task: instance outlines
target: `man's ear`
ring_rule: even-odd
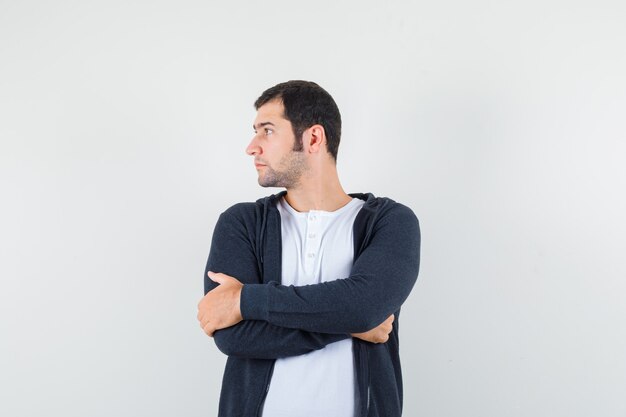
[[[305,133],[304,140],[307,140],[309,145],[309,153],[318,153],[326,149],[326,138],[324,128],[322,125],[317,124],[310,127]]]

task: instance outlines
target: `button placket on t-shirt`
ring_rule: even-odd
[[[315,267],[317,258],[318,258],[320,246],[319,241],[321,222],[321,216],[315,212],[309,212],[307,216],[307,224],[305,246],[305,267],[306,273],[310,275],[315,274]]]

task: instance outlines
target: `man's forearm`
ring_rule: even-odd
[[[221,351],[230,356],[264,359],[273,359],[298,355],[322,348],[331,343],[348,338],[350,334],[330,334],[319,332],[310,332],[302,330],[277,326],[265,321],[253,320],[245,320],[233,326],[217,331],[213,334],[216,345]],[[245,285],[258,284],[262,281],[257,268],[257,260],[248,238],[237,225],[238,220],[228,213],[224,213],[220,217],[215,228],[211,249],[205,270],[204,279],[204,289],[205,295],[219,285],[207,276],[208,270],[229,274],[237,278]],[[239,254],[232,258],[233,253]]]
[[[323,348],[327,345],[351,337],[347,334],[331,334],[311,332],[276,326],[264,321],[246,320],[237,325],[216,331],[214,335],[216,345],[225,355],[237,357],[260,359],[275,359],[300,355]]]
[[[398,310],[410,293],[418,274],[420,241],[419,225],[413,213],[407,209],[397,214],[394,222],[378,231],[372,241],[355,262],[351,274],[348,278],[317,284],[298,287],[280,285],[276,283],[244,285],[241,294],[241,314],[244,320],[263,320],[278,326],[324,333],[358,333],[365,332],[375,327]]]

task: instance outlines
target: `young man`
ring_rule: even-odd
[[[283,187],[287,190],[251,203],[239,203],[222,213],[215,228],[205,274],[205,294],[198,306],[198,320],[205,331],[228,358],[224,374],[219,410],[219,416],[310,417],[400,416],[402,408],[402,381],[398,349],[398,318],[401,305],[407,298],[418,276],[420,241],[418,220],[409,208],[386,198],[378,198],[370,194],[345,194],[338,178],[336,160],[341,131],[340,113],[332,97],[314,82],[290,81],[267,89],[255,102],[257,115],[253,125],[255,134],[246,151],[254,159],[259,184],[264,187]]]

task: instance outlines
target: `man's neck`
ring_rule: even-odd
[[[311,210],[335,211],[349,203],[352,199],[343,189],[337,177],[331,178],[305,181],[301,182],[298,186],[287,190],[285,198],[289,205],[299,212],[307,212]]]

